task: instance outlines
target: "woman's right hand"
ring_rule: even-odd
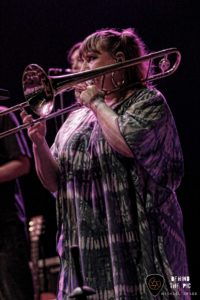
[[[82,92],[82,91],[86,90],[87,86],[88,85],[84,82],[79,84],[78,84],[74,87],[75,91],[75,97],[78,102],[79,102],[80,95]]]
[[[29,126],[27,130],[28,134],[29,137],[36,146],[40,146],[44,143],[46,134],[46,122],[44,121],[34,124]],[[33,121],[33,117],[25,112],[26,111],[22,111],[20,114],[20,115],[22,119],[23,123],[29,123]]]

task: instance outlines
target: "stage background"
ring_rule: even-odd
[[[151,51],[155,51],[170,47],[177,47],[182,55],[181,65],[176,73],[172,76],[156,83],[157,87],[164,93],[174,115],[182,144],[185,161],[185,175],[178,191],[179,201],[183,211],[185,232],[187,245],[191,280],[192,284],[192,291],[197,292],[199,288],[199,245],[199,230],[200,226],[199,205],[199,155],[200,151],[199,142],[199,86],[200,82],[199,73],[200,62],[199,55],[200,51],[199,46],[199,11],[195,5],[195,1],[155,0],[122,0],[87,1],[75,0],[71,1],[57,0],[1,0],[0,7],[0,88],[8,89],[11,94],[11,100],[0,103],[11,106],[24,100],[22,89],[21,79],[24,68],[31,63],[37,63],[46,70],[53,67],[67,67],[66,52],[73,44],[79,41],[92,32],[100,28],[113,27],[120,28],[135,27],[144,40]],[[46,221],[44,243],[44,252],[46,257],[56,256],[55,241],[56,228],[55,211],[55,204],[52,195],[44,189],[37,178],[33,165],[31,173],[23,181],[25,198],[28,217],[43,213]],[[48,141],[50,145],[53,139],[55,129],[55,121],[49,121]]]

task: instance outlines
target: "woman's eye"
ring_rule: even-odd
[[[92,55],[87,57],[87,62],[90,62],[96,59],[98,57],[94,55]]]

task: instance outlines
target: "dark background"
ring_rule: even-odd
[[[37,63],[47,71],[50,67],[67,67],[66,52],[72,45],[97,29],[108,27],[122,28],[135,27],[151,51],[155,51],[171,47],[177,47],[182,55],[181,65],[174,75],[156,83],[157,87],[164,93],[174,115],[182,144],[185,161],[185,175],[178,191],[179,201],[183,211],[185,231],[192,287],[192,292],[197,292],[199,288],[199,260],[200,250],[198,245],[200,236],[199,207],[199,128],[199,69],[200,65],[199,52],[199,31],[200,19],[199,11],[194,3],[199,1],[173,0],[148,0],[144,1],[138,0],[85,1],[77,0],[1,0],[0,5],[0,88],[9,89],[12,98],[2,105],[12,106],[24,100],[21,81],[24,68],[31,63]],[[43,214],[46,220],[45,253],[46,257],[55,256],[55,238],[56,228],[54,199],[41,185],[35,174],[34,165],[31,174],[26,177],[24,192],[27,208],[28,217],[38,214]],[[55,129],[55,121],[49,121],[48,142],[52,142]]]

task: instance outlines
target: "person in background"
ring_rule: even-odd
[[[78,42],[72,46],[68,52],[67,50],[67,62],[68,62],[70,66],[70,70],[74,73],[75,72],[79,72],[81,68],[81,62],[82,62],[79,54],[79,50],[81,45],[81,42]]]
[[[63,76],[80,71],[81,64],[81,60],[79,54],[79,50],[81,43],[82,42],[78,42],[72,46],[66,53],[67,65],[70,66],[66,69],[60,68],[50,68],[48,73],[51,77],[51,75],[56,76],[61,75]],[[78,95],[79,97],[81,87],[76,87],[71,91],[64,91],[56,96],[56,99],[54,103],[54,111],[57,111],[59,109],[63,109],[67,107],[71,107],[76,101],[76,95]],[[64,122],[65,118],[68,113],[66,113],[64,117],[64,115],[62,115],[54,119],[48,123],[48,132],[51,132],[50,133],[47,138],[49,144],[50,144],[55,134],[59,129]]]
[[[57,300],[66,300],[73,294],[78,284],[76,264],[72,252],[74,245],[78,246],[80,253],[80,264],[83,277],[82,293],[86,284],[97,292],[88,299],[109,300],[155,299],[148,278],[152,278],[158,284],[157,299],[190,299],[190,292],[181,285],[172,285],[172,278],[189,278],[182,214],[176,195],[176,190],[180,185],[183,174],[183,156],[175,121],[163,94],[144,78],[152,72],[146,60],[139,64],[96,77],[90,85],[84,83],[77,99],[82,106],[69,115],[56,136],[53,145],[49,148],[45,138],[46,132],[46,123],[37,124],[28,128],[28,134],[33,144],[33,152],[38,176],[43,184],[56,198],[58,227],[57,248],[61,261],[61,266],[57,296]],[[89,70],[143,56],[147,54],[146,45],[134,29],[129,28],[124,30],[106,29],[98,30],[84,39],[80,47],[81,71]],[[32,116],[22,112],[21,116],[24,122],[32,121]]]
[[[70,69],[71,72],[73,73],[80,72],[82,64],[82,60],[80,56],[80,52],[81,42],[77,42],[77,43],[73,45],[67,53],[67,60],[71,68]],[[74,91],[75,100],[77,100],[77,97],[79,97],[80,93],[82,90],[82,84],[80,84],[75,86]]]
[[[22,194],[20,186],[19,177],[26,175],[30,172],[30,153],[24,136],[22,132],[15,135],[11,135],[0,139],[0,300],[33,300],[33,286],[31,272],[29,266],[29,261],[30,257],[27,232],[26,215]],[[0,131],[3,132],[19,125],[16,117],[12,112],[4,116],[1,116],[0,121]],[[6,107],[0,106],[0,111],[6,109]]]

